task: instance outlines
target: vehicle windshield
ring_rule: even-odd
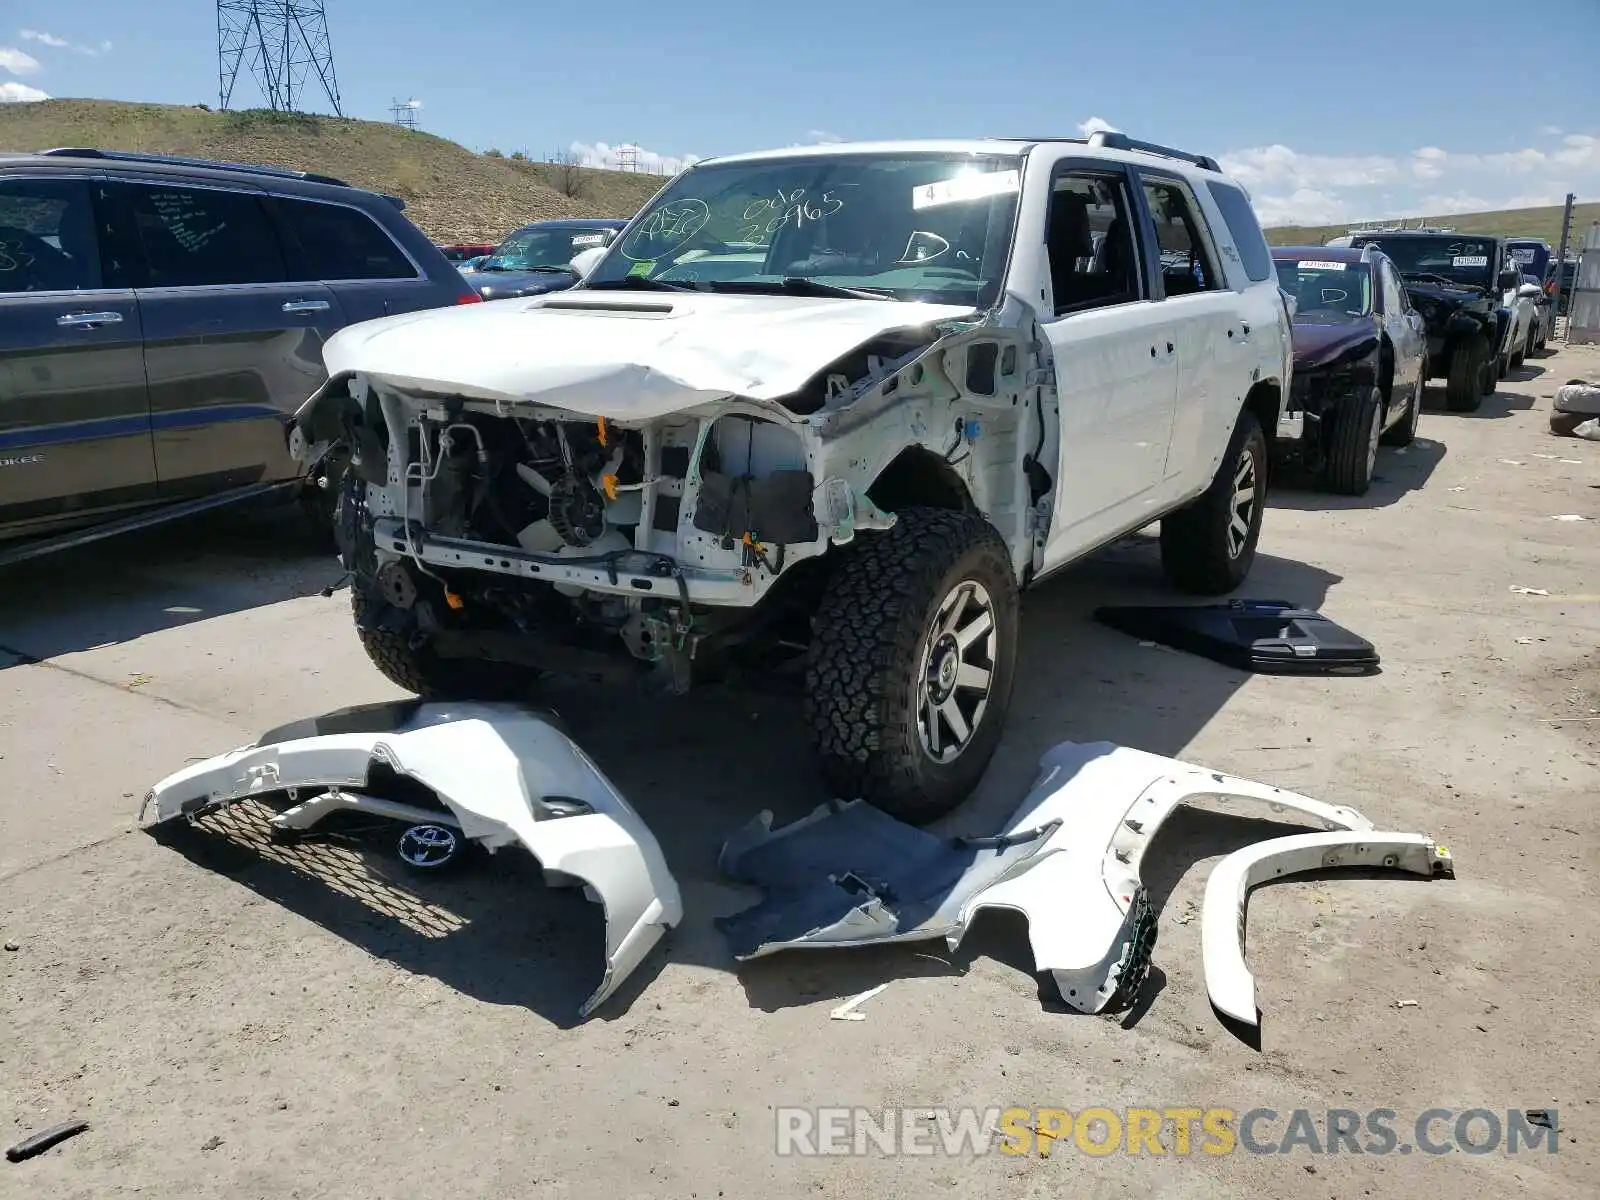
[[[1508,252],[1525,276],[1534,276],[1533,282],[1541,284],[1548,275],[1553,253],[1549,246],[1541,242],[1512,241],[1507,243]]]
[[[1297,317],[1315,319],[1315,314],[1338,314],[1355,317],[1372,313],[1372,282],[1368,265],[1361,263],[1307,258],[1303,259],[1279,259],[1275,262],[1280,288],[1296,297],[1298,302]]]
[[[685,172],[634,221],[629,231],[590,274],[585,287],[658,287],[717,291],[870,296],[988,308],[998,299],[1008,259],[1020,186],[1022,159],[1016,156],[909,153],[805,156],[696,166]]]
[[[514,271],[569,270],[571,260],[586,249],[604,245],[614,236],[614,230],[572,226],[531,226],[517,230],[505,239],[490,256],[480,263],[478,269],[488,271]]]
[[[1414,236],[1386,235],[1359,240],[1356,245],[1378,245],[1406,278],[1429,276],[1441,281],[1492,290],[1497,282],[1492,274],[1494,262],[1494,244],[1492,240],[1453,236]]]

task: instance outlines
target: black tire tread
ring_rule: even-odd
[[[1269,482],[1270,458],[1259,419],[1247,408],[1241,411],[1232,438],[1209,488],[1193,502],[1161,517],[1159,534],[1162,567],[1170,584],[1179,591],[1199,595],[1220,595],[1236,589],[1247,576],[1255,555],[1255,548],[1265,507],[1264,494]],[[1252,437],[1259,440],[1263,449],[1258,462],[1258,499],[1251,542],[1238,560],[1229,559],[1226,548],[1226,529],[1234,468],[1245,445]]]
[[[502,699],[524,692],[534,672],[498,663],[437,657],[424,646],[412,646],[410,635],[396,631],[363,627],[361,623],[372,601],[358,584],[351,589],[352,614],[356,622],[357,637],[373,666],[391,682],[403,689],[428,700]]]
[[[1401,447],[1408,446],[1414,441],[1420,420],[1428,368],[1425,362],[1421,365],[1421,374],[1417,383],[1406,414],[1398,423],[1383,432],[1380,438],[1381,444],[1392,447]]]
[[[1371,477],[1366,468],[1368,444],[1375,410],[1380,408],[1382,394],[1375,389],[1366,389],[1347,399],[1335,412],[1328,449],[1326,479],[1329,489],[1338,494],[1357,496],[1364,495],[1370,487]]]
[[[806,672],[805,720],[821,774],[834,795],[848,800],[862,798],[896,817],[918,825],[939,817],[965,799],[992,755],[1009,702],[1016,642],[1017,591],[1007,546],[990,523],[978,514],[923,508],[900,509],[895,527],[880,534],[864,534],[841,554],[814,620]],[[914,726],[915,687],[910,685],[921,648],[927,609],[944,597],[932,594],[965,562],[962,575],[981,571],[1001,625],[995,686],[973,744],[946,770],[950,785],[931,791],[919,760],[923,752],[912,733],[909,745],[902,734]]]
[[[1447,409],[1454,412],[1473,412],[1480,407],[1483,394],[1481,384],[1488,358],[1488,344],[1480,337],[1472,337],[1457,346],[1451,356],[1445,396]]]

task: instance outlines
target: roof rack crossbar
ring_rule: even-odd
[[[1136,140],[1121,132],[1101,130],[1089,135],[1088,141],[1090,145],[1103,148],[1146,153],[1188,162],[1202,169],[1220,172],[1220,166],[1215,158],[1205,155],[1198,155],[1153,143]]]
[[[347,181],[326,175],[284,168],[183,156],[108,150],[84,147],[60,147],[36,151],[39,156],[100,159],[131,162],[144,162],[235,171],[343,187],[350,187]]]

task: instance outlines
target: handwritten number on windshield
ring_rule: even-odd
[[[704,202],[696,198],[687,198],[665,204],[650,213],[640,228],[631,234],[622,248],[623,255],[633,261],[647,261],[685,243],[702,229],[710,219],[710,210]]]
[[[807,222],[815,222],[840,211],[844,204],[830,191],[824,191],[816,200],[807,200],[804,188],[798,188],[789,193],[779,188],[772,196],[757,198],[748,205],[741,216],[741,226],[737,241],[757,243],[774,234],[788,223],[798,229]]]

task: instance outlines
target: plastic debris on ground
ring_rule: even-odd
[[[938,837],[857,801],[828,804],[778,829],[766,811],[728,838],[718,862],[724,873],[765,893],[759,903],[716,922],[740,962],[783,951],[824,949],[943,938],[954,952],[977,914],[987,908],[1006,908],[1026,917],[1036,973],[1051,975],[1062,1000],[1080,1012],[1095,1013],[1132,1006],[1149,972],[1156,942],[1156,917],[1139,873],[1145,851],[1166,818],[1181,804],[1202,798],[1320,827],[1321,832],[1264,840],[1229,856],[1214,872],[1201,916],[1208,988],[1221,1016],[1255,1025],[1254,984],[1242,957],[1245,907],[1250,886],[1274,875],[1338,866],[1394,868],[1432,876],[1451,871],[1448,852],[1421,834],[1380,832],[1358,811],[1161,756],[1103,742],[1060,744],[1043,756],[1034,786],[997,835],[986,837]],[[861,996],[831,1013],[850,1012]]]
[[[1106,606],[1093,610],[1096,620],[1125,634],[1195,654],[1237,669],[1280,674],[1370,674],[1377,671],[1381,659],[1371,643],[1320,614],[1285,601],[1240,599],[1213,605],[1143,606]]]
[[[155,825],[181,818],[190,822],[242,800],[284,798],[292,805],[269,820],[274,836],[299,836],[335,812],[356,812],[406,825],[397,849],[402,861],[415,869],[434,869],[453,858],[460,843],[468,840],[492,851],[519,845],[533,854],[550,884],[582,883],[587,897],[603,905],[606,921],[605,972],[599,987],[580,1009],[584,1017],[616,990],[683,914],[679,890],[653,835],[596,765],[559,727],[554,715],[508,703],[428,703],[416,700],[353,707],[270,731],[256,744],[186,766],[152,787],[139,811],[141,823]],[[395,779],[412,785],[387,796]]]

